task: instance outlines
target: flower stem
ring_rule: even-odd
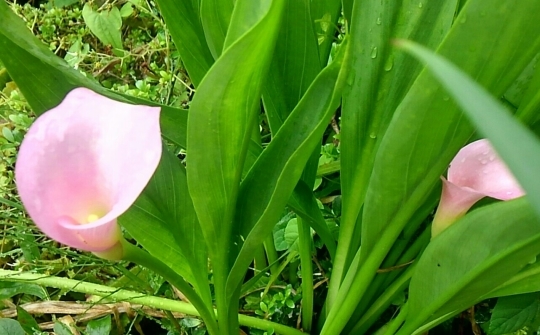
[[[181,301],[152,296],[137,292],[66,278],[26,272],[13,271],[0,269],[0,280],[18,282],[30,282],[41,286],[50,287],[103,297],[108,301],[126,301],[137,304],[141,304],[148,307],[182,313],[195,316],[200,316],[200,314],[193,305]],[[285,335],[307,335],[296,329],[266,320],[244,315],[238,315],[239,323],[244,326],[251,327],[267,331],[274,330],[274,332]]]
[[[313,296],[313,270],[311,254],[312,247],[311,244],[311,235],[310,226],[300,218],[297,218],[298,232],[298,244],[300,255],[301,268],[302,286],[302,326],[305,331],[310,332],[312,326],[314,297]]]
[[[145,251],[137,247],[122,239],[122,246],[124,251],[123,258],[125,260],[133,262],[149,269],[160,275],[172,285],[179,289],[200,313],[200,315],[204,321],[208,330],[211,335],[218,335],[218,327],[215,314],[210,307],[206,305],[202,299],[190,285],[179,275],[156,258]]]
[[[386,330],[385,334],[391,335],[395,334],[398,330],[403,324],[407,315],[408,311],[408,303],[405,303],[402,307],[399,313],[396,318],[392,319],[388,324],[388,328]]]

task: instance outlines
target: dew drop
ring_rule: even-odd
[[[443,101],[449,101],[450,99],[450,97],[448,96],[443,96]]]
[[[495,156],[490,156],[489,159],[489,161],[494,161],[495,160]]]
[[[381,25],[382,21],[380,17],[378,17],[376,21],[377,26],[378,25]]]
[[[418,5],[419,8],[422,8],[423,7],[423,3],[421,1]]]
[[[370,133],[369,137],[373,139],[374,139],[378,136],[374,133]]]
[[[461,163],[464,163],[466,160],[466,158],[462,158],[461,161]]]
[[[461,24],[465,24],[467,22],[467,18],[465,15],[461,18],[460,22]]]
[[[506,193],[507,195],[511,195],[514,193],[511,191],[507,191]]]
[[[392,55],[390,55],[390,56],[387,60],[385,64],[384,69],[385,71],[389,71],[392,70],[393,66],[394,60]]]
[[[481,162],[481,164],[485,165],[486,163],[487,165],[488,161],[487,159],[483,159],[479,162]]]
[[[378,49],[377,47],[372,47],[371,54],[371,58],[374,59],[377,57]]]

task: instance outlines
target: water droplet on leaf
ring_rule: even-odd
[[[390,55],[385,64],[384,69],[386,71],[390,71],[393,67],[393,60],[394,60],[392,55]]]
[[[378,49],[377,47],[373,47],[371,51],[371,58],[374,59],[377,57]]]

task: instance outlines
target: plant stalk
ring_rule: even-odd
[[[179,275],[156,258],[145,251],[133,245],[122,239],[122,245],[124,252],[123,259],[143,266],[162,276],[166,280],[180,290],[199,312],[201,317],[204,321],[210,334],[214,335],[218,335],[218,326],[215,314],[210,307],[206,305],[202,299],[190,285]]]
[[[157,309],[165,310],[182,313],[194,316],[201,316],[198,310],[191,304],[181,301],[147,295],[137,292],[66,278],[33,273],[7,270],[0,269],[0,280],[15,282],[24,282],[31,283],[46,287],[49,287],[103,297],[104,302],[115,301],[113,302],[125,301]],[[285,335],[307,335],[299,330],[283,325],[266,320],[244,315],[238,315],[239,323],[243,326],[269,331],[274,330],[274,332]]]

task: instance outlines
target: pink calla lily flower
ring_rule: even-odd
[[[443,186],[440,202],[432,224],[432,236],[434,237],[463,215],[478,201],[486,196],[501,200],[508,200],[523,196],[524,192],[507,167],[494,150],[488,140],[483,139],[471,143],[461,149],[452,161],[448,170],[448,181],[442,176]]]
[[[159,108],[117,102],[85,88],[77,88],[70,92],[61,104],[40,116],[30,128],[21,145],[15,169],[16,183],[22,201],[29,215],[40,229],[51,238],[71,247],[102,254],[120,247],[121,233],[115,219],[131,206],[143,190],[155,171],[160,160],[162,147],[159,122]]]

